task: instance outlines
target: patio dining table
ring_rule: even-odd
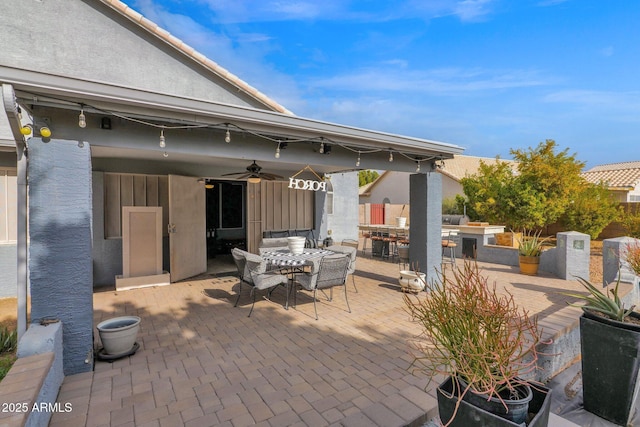
[[[304,271],[305,266],[312,266],[325,256],[332,255],[336,253],[325,249],[305,248],[302,253],[298,254],[293,253],[287,249],[281,249],[270,251],[263,251],[260,255],[267,263],[268,268],[272,270],[280,270],[282,274],[291,275],[288,286],[285,309],[288,309],[289,301],[289,297],[294,279],[294,274]]]

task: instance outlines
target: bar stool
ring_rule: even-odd
[[[458,241],[458,236],[456,232],[449,231],[447,235],[442,237],[442,263],[455,265],[455,253]]]
[[[368,225],[366,225],[367,229],[363,228],[361,234],[363,238],[363,244],[362,253],[364,256],[366,252],[367,240],[371,239],[372,235],[371,230]]]

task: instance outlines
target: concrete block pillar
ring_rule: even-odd
[[[590,236],[586,234],[573,231],[561,232],[557,234],[557,245],[556,252],[557,256],[556,263],[556,275],[560,278],[567,280],[575,280],[576,277],[582,277],[589,280],[590,268]]]
[[[618,272],[620,272],[620,277],[621,281],[632,283],[636,280],[634,272],[623,262],[628,245],[638,241],[631,237],[617,237],[619,238],[605,239],[603,242],[603,286],[616,281],[618,278]]]
[[[437,278],[436,271],[441,268],[442,255],[441,238],[442,216],[442,175],[436,172],[410,175],[410,263],[414,269],[418,269],[426,274],[428,284]]]
[[[62,320],[64,355],[63,367],[65,375],[89,371],[93,369],[93,312],[92,249],[92,217],[91,160],[89,144],[85,143],[81,148],[77,141],[50,140],[47,144],[37,137],[29,140],[28,165],[29,189],[29,276],[31,296],[31,322],[38,323],[41,319],[54,318]]]

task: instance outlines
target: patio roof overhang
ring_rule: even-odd
[[[249,145],[239,150],[228,149],[224,145],[217,147],[214,154],[207,154],[207,149],[186,143],[170,146],[169,156],[172,162],[199,163],[209,166],[216,165],[230,170],[246,166],[248,159],[262,160],[263,166],[282,171],[291,171],[305,164],[313,164],[321,173],[355,168],[355,159],[359,151],[371,161],[362,164],[362,169],[378,169],[414,171],[418,159],[425,164],[431,161],[450,158],[463,152],[463,148],[451,144],[340,125],[276,112],[175,96],[104,83],[0,66],[0,81],[14,86],[17,102],[35,114],[41,111],[65,111],[76,118],[81,107],[88,113],[127,118],[153,125],[193,127],[195,133],[203,128],[223,132],[226,128],[255,137],[248,152]],[[153,160],[162,152],[155,144],[146,145],[128,141],[124,143],[87,138],[88,129],[80,129],[71,122],[65,126],[58,126],[55,131],[57,137],[68,139],[83,139],[93,144],[92,156],[99,158],[123,158]],[[316,155],[310,160],[309,144],[318,148],[321,142],[341,148],[346,153],[329,156]],[[275,145],[278,140],[285,142],[295,140],[297,148],[289,146],[287,156],[275,161],[273,156]],[[160,126],[156,126],[150,130],[150,138],[157,138]],[[397,160],[392,163],[388,161],[389,152],[393,152]],[[182,136],[185,141],[192,135]],[[262,139],[268,143],[257,144]]]

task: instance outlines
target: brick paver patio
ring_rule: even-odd
[[[409,369],[412,359],[408,342],[419,333],[419,326],[409,321],[397,282],[398,264],[359,257],[356,275],[357,294],[349,278],[348,295],[353,313],[347,313],[342,292],[334,292],[334,301],[319,300],[319,320],[315,321],[312,300],[307,296],[299,296],[297,309],[283,309],[284,290],[275,291],[270,301],[258,297],[252,317],[248,318],[250,303],[247,286],[238,307],[233,307],[238,287],[235,277],[204,277],[163,287],[94,293],[94,325],[105,319],[122,315],[141,316],[140,348],[135,355],[112,362],[95,361],[95,371],[66,377],[57,402],[73,404],[72,412],[54,414],[50,426],[243,426],[248,425],[271,426],[386,426],[420,425],[437,414],[433,383],[425,392],[426,379],[412,374]],[[580,317],[578,309],[567,306],[562,290],[580,290],[578,282],[560,280],[544,274],[534,277],[520,275],[516,268],[490,264],[479,264],[490,278],[513,293],[517,301],[539,317],[539,322],[549,337],[561,332]]]

